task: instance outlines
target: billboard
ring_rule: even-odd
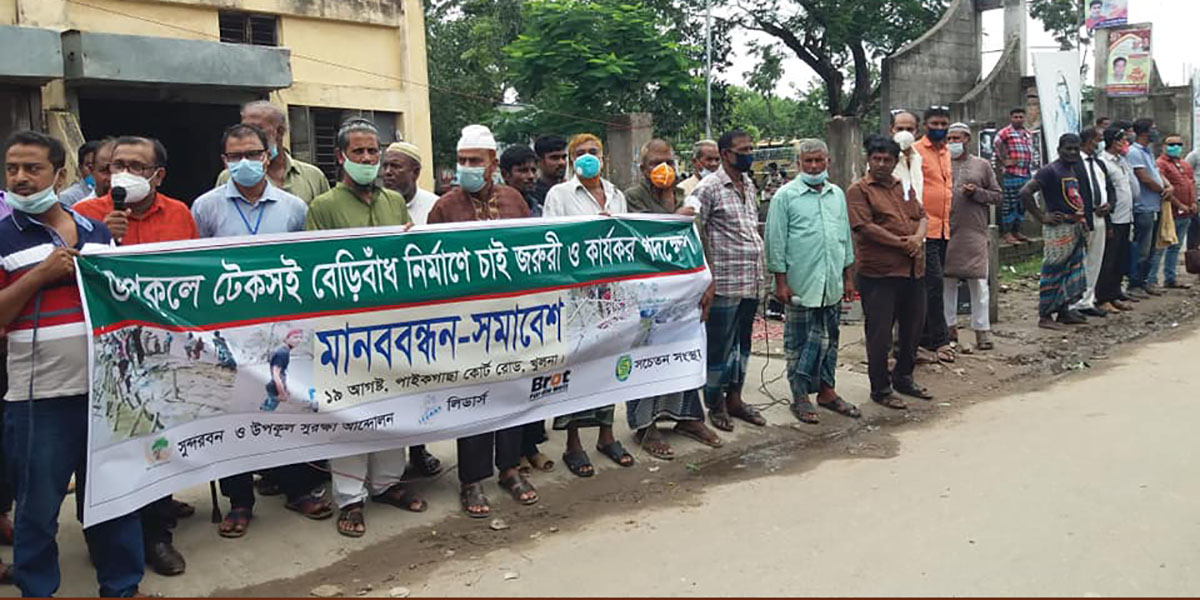
[[[1105,67],[1105,88],[1108,96],[1143,96],[1149,93],[1150,78],[1153,66],[1151,55],[1151,25],[1143,24],[1107,30],[1109,52]]]
[[[1097,29],[1124,26],[1128,21],[1128,0],[1088,0],[1087,9],[1086,26],[1089,32]]]
[[[1045,159],[1047,163],[1057,159],[1057,147],[1060,136],[1066,133],[1078,133],[1081,129],[1080,56],[1077,51],[1062,51],[1064,52],[1038,53],[1033,54],[1034,69],[1040,100],[1041,123],[1047,152]]]

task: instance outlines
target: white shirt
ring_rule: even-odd
[[[923,203],[923,186],[924,178],[922,168],[922,158],[919,152],[914,148],[910,148],[910,153],[901,152],[893,174],[902,184],[906,200],[909,196],[909,191],[915,189],[917,199]]]
[[[422,226],[427,224],[427,219],[428,215],[439,198],[437,195],[423,189],[417,188],[412,200],[407,203],[409,215],[414,225]]]
[[[1107,168],[1109,175],[1113,180],[1116,195],[1111,220],[1114,224],[1128,224],[1133,222],[1133,206],[1135,189],[1131,182],[1135,177],[1132,168],[1124,158],[1106,151],[1099,153]]]
[[[1103,160],[1098,156],[1085,153],[1081,153],[1085,173],[1094,174],[1098,188],[1098,198],[1093,196],[1093,206],[1100,206],[1109,202],[1107,195],[1107,176],[1099,164]],[[1102,222],[1103,218],[1093,214],[1093,220],[1097,222]],[[1086,184],[1091,186],[1090,178]],[[1097,190],[1093,190],[1093,194],[1097,194]]]
[[[570,180],[556,185],[547,192],[543,212],[543,217],[599,215],[602,211],[614,215],[628,212],[625,195],[606,179],[600,179],[606,199],[605,205],[601,207],[592,195],[576,177]]]

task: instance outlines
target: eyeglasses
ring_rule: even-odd
[[[223,154],[223,155],[227,162],[238,162],[244,159],[255,161],[261,160],[265,154],[266,150],[264,149],[258,149],[239,152],[228,152]]]
[[[137,162],[126,162],[119,160],[114,160],[110,165],[110,169],[113,174],[124,172],[129,172],[143,176],[147,176],[157,170],[158,166],[153,164],[148,165]]]

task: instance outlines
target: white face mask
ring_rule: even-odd
[[[900,145],[902,151],[905,151],[912,147],[915,142],[915,137],[912,132],[904,131],[899,131],[894,134],[893,139],[896,143]]]
[[[953,159],[958,159],[965,151],[965,144],[960,142],[958,143],[948,143],[947,146],[949,150],[950,154]]]
[[[149,180],[143,177],[127,172],[120,172],[112,175],[111,182],[111,188],[115,188],[120,187],[125,189],[126,193],[126,202],[130,204],[135,204],[145,199],[150,193],[150,187]]]

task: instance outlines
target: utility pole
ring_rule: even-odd
[[[706,16],[705,20],[706,42],[706,114],[705,135],[706,139],[712,139],[712,24],[711,26],[712,17],[711,0],[706,0]]]

